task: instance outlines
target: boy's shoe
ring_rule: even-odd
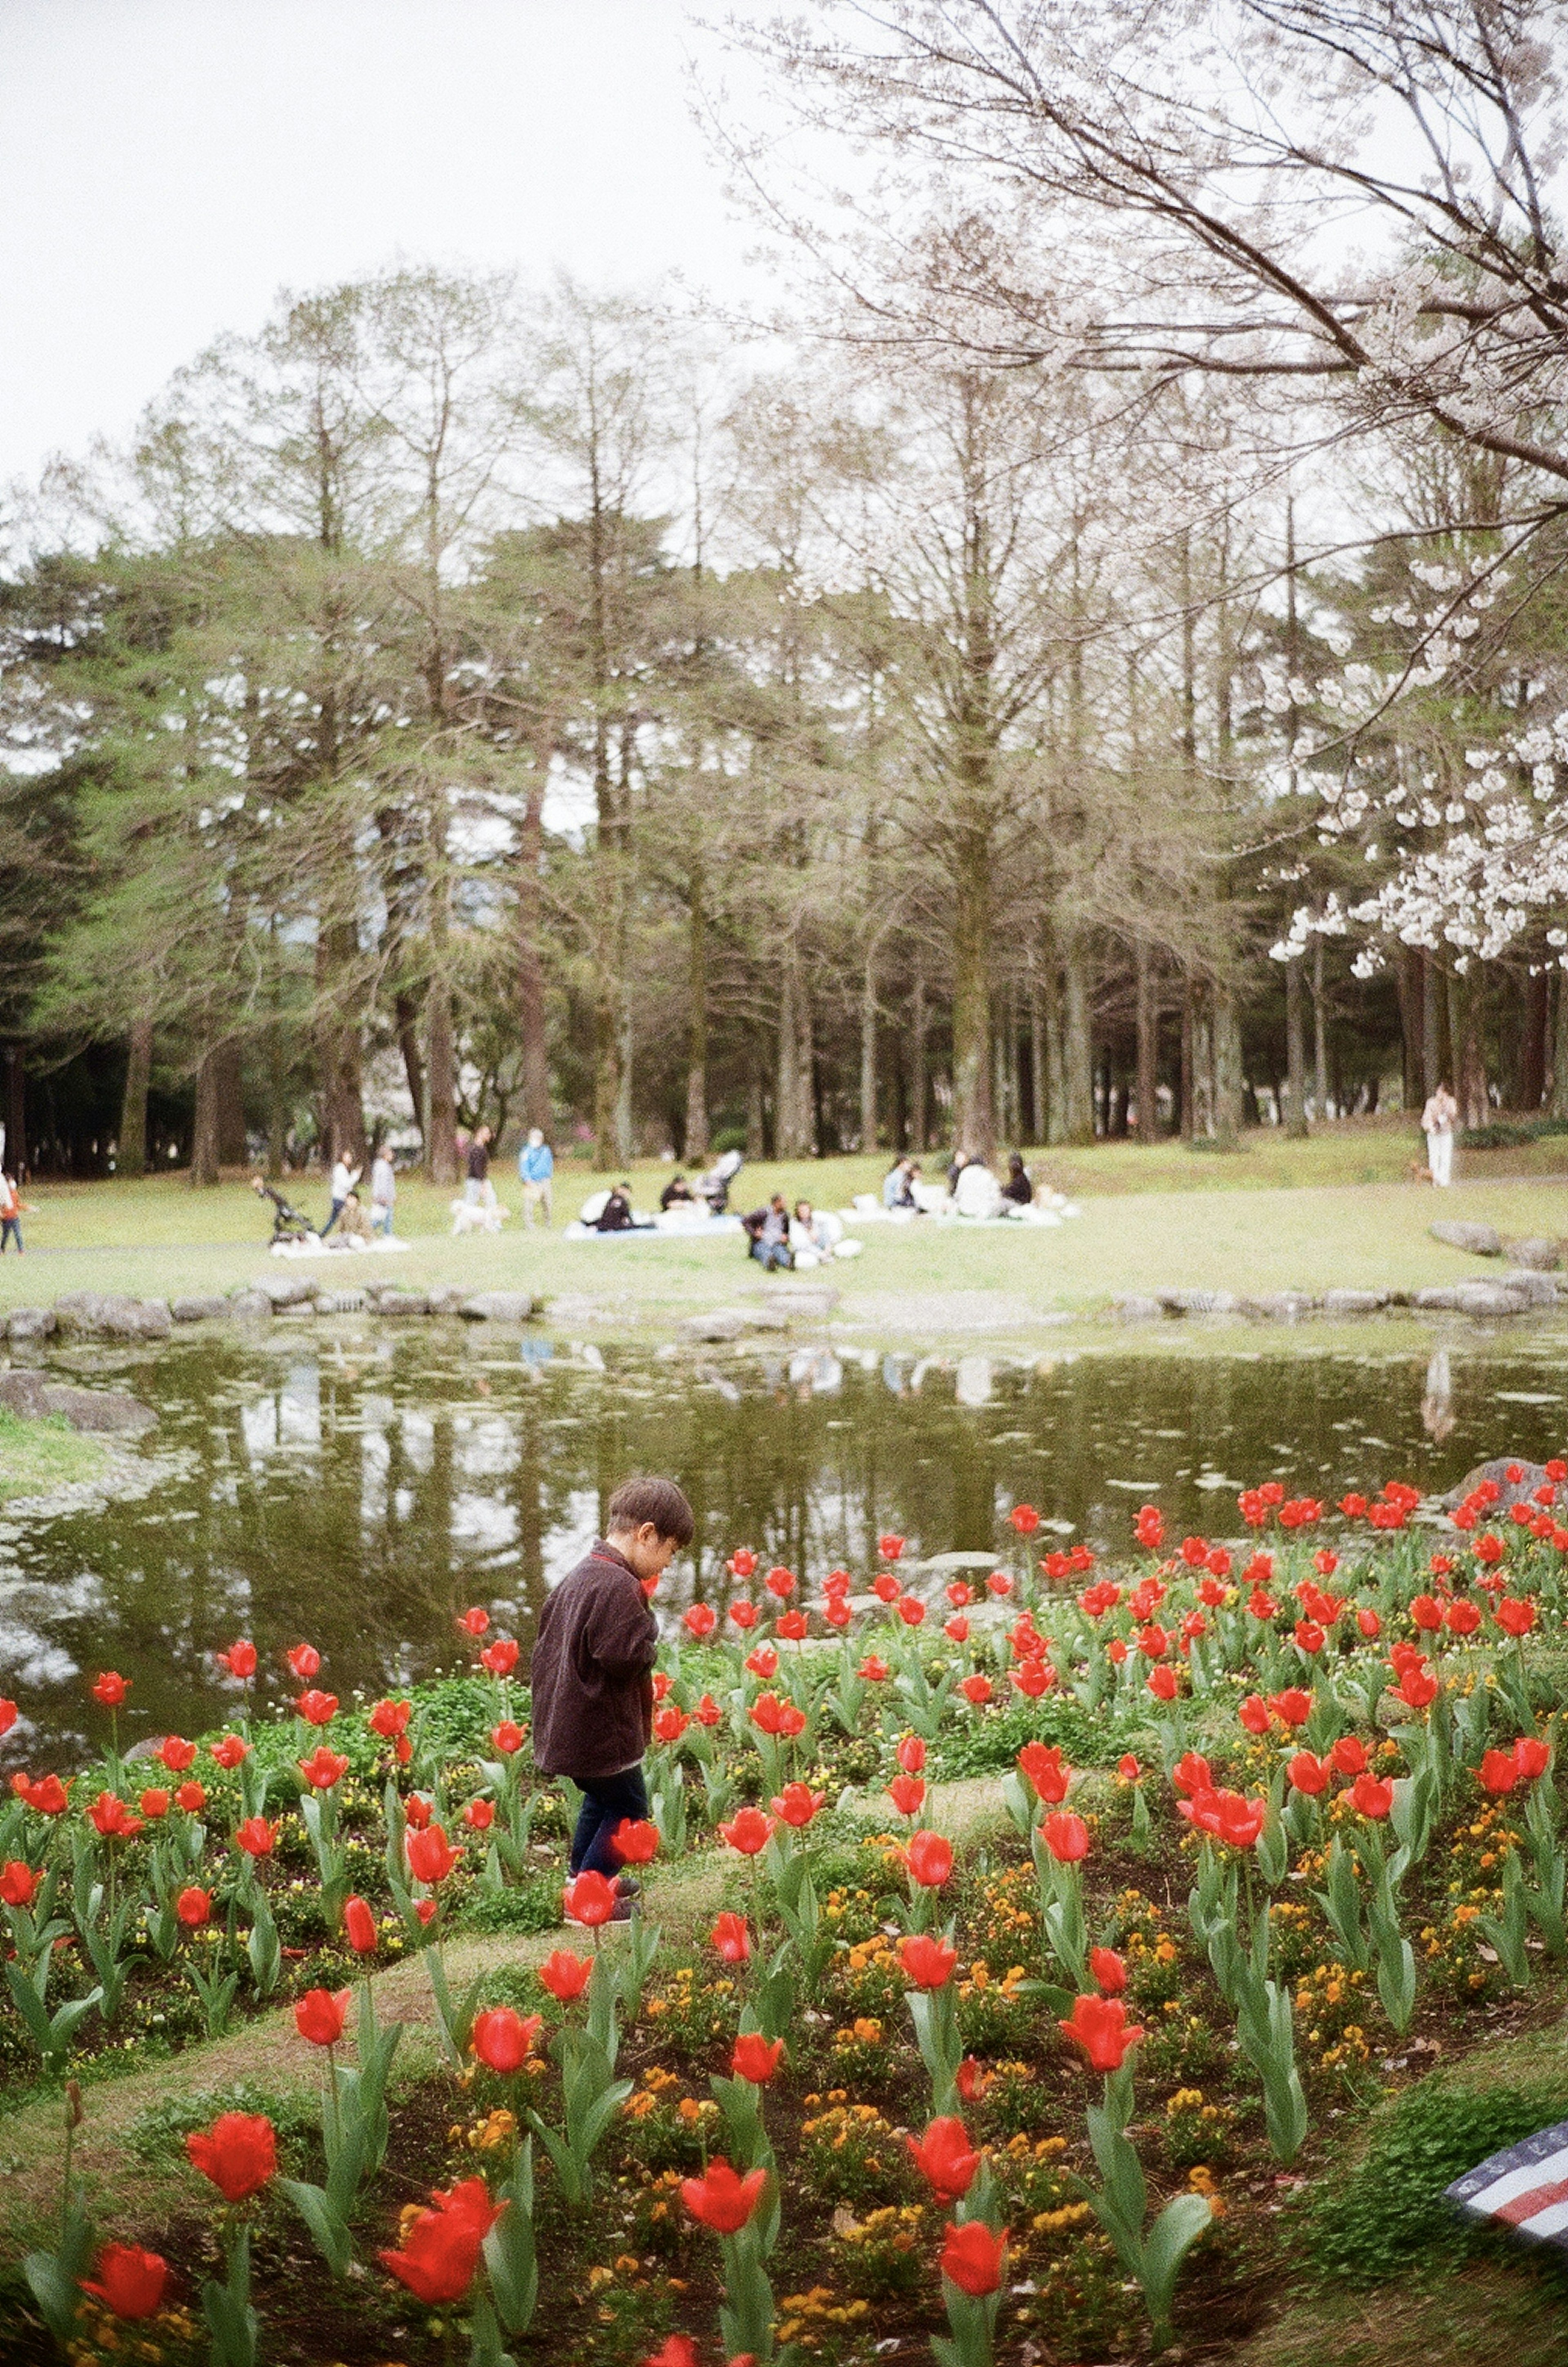
[[[630,1899],[618,1898],[612,1911],[610,1920],[619,1923],[630,1922],[633,1919],[634,1911]]]
[[[618,1898],[627,1900],[640,1897],[642,1886],[639,1881],[623,1873],[616,1877],[616,1891]]]

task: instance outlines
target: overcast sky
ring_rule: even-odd
[[[78,450],[96,431],[120,436],[169,373],[222,329],[254,329],[281,286],[304,287],[356,275],[390,259],[516,266],[541,282],[559,265],[594,285],[641,286],[673,267],[727,295],[742,290],[753,232],[727,211],[720,176],[691,116],[684,61],[697,51],[714,74],[721,63],[680,0],[0,0],[0,481],[32,476],[51,452]]]

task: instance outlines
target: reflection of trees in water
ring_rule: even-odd
[[[547,1588],[590,1515],[632,1469],[667,1470],[683,1485],[697,1514],[694,1588],[722,1604],[728,1556],[740,1542],[794,1568],[813,1591],[833,1562],[867,1571],[879,1531],[905,1533],[923,1552],[1011,1546],[997,1510],[1022,1498],[1112,1551],[1125,1549],[1135,1497],[1109,1479],[1147,1481],[1175,1526],[1231,1535],[1238,1524],[1228,1492],[1197,1488],[1204,1463],[1238,1482],[1278,1475],[1294,1490],[1326,1496],[1403,1474],[1438,1489],[1500,1450],[1543,1459],[1562,1444],[1554,1408],[1492,1404],[1496,1389],[1539,1386],[1540,1364],[1456,1350],[1448,1364],[1374,1355],[1081,1357],[1024,1368],[992,1358],[985,1403],[955,1403],[954,1359],[901,1359],[846,1365],[828,1395],[791,1386],[784,1358],[738,1357],[724,1369],[739,1396],[701,1385],[687,1367],[627,1352],[598,1372],[565,1356],[511,1369],[468,1336],[433,1331],[350,1352],[310,1331],[258,1353],[232,1342],[178,1342],[156,1358],[102,1368],[160,1403],[159,1449],[179,1448],[189,1468],[148,1499],[23,1531],[0,1630],[0,1689],[21,1696],[62,1747],[101,1733],[85,1699],[86,1675],[112,1664],[135,1679],[128,1730],[147,1735],[216,1721],[234,1696],[215,1682],[210,1653],[243,1632],[256,1639],[276,1699],[288,1690],[278,1655],[303,1636],[322,1650],[331,1688],[345,1699],[465,1661],[453,1617],[471,1600],[503,1606],[526,1647]],[[694,1564],[682,1564],[660,1598],[678,1610]],[[1454,1413],[1454,1369],[1463,1358],[1467,1419]]]

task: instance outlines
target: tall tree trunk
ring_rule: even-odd
[[[543,784],[547,764],[540,761],[528,787],[519,825],[516,867],[517,906],[517,989],[525,1127],[550,1132],[552,1117],[548,1070],[545,974],[541,948],[542,928],[541,866]]]
[[[617,1069],[615,1127],[616,1164],[626,1167],[634,1157],[633,1092],[635,1030],[633,991],[629,960],[623,942],[617,1022]]]
[[[917,1155],[923,1154],[929,1143],[929,1081],[928,1017],[923,957],[917,957],[911,990],[909,1050],[909,1128],[911,1148]]]
[[[358,1021],[341,1018],[339,1007],[358,953],[353,923],[330,922],[318,931],[315,984],[321,1014],[317,1036],[321,1085],[321,1150],[328,1165],[341,1155],[355,1165],[363,1162],[366,1152]]]
[[[1047,1140],[1046,1019],[1040,976],[1033,945],[1030,949],[1029,991],[1030,1053],[1032,1093],[1030,1137],[1032,1146],[1043,1146]]]
[[[1197,1091],[1197,1044],[1198,1029],[1197,991],[1194,980],[1188,975],[1184,976],[1180,1017],[1179,1060],[1180,1124],[1181,1139],[1189,1143],[1195,1139],[1198,1130]]]
[[[1396,957],[1402,1048],[1402,1100],[1404,1109],[1419,1108],[1424,1096],[1421,1088],[1424,1062],[1423,1033],[1425,1015],[1424,979],[1425,958],[1419,947],[1401,946]]]
[[[231,1169],[244,1165],[248,1154],[243,1098],[243,1072],[241,1044],[231,1036],[218,1048],[218,1153],[220,1165]]]
[[[751,1161],[760,1161],[765,1156],[766,1143],[763,1067],[760,1049],[754,1034],[748,1036],[747,1052],[747,1104],[745,1156]]]
[[[1139,1141],[1146,1146],[1156,1138],[1158,1128],[1158,1046],[1159,1018],[1151,949],[1147,940],[1140,935],[1134,946],[1136,1050],[1134,1095],[1136,1107],[1136,1131]]]
[[[4,1156],[7,1172],[18,1179],[24,1175],[28,1165],[26,1094],[26,1051],[24,1043],[13,1040],[4,1047],[3,1080]]]
[[[707,1099],[707,969],[704,871],[700,863],[694,866],[690,885],[687,960],[688,1026],[685,1113],[685,1158],[692,1162],[707,1161],[710,1140]]]
[[[1459,1050],[1456,1093],[1461,1107],[1461,1124],[1467,1129],[1480,1128],[1490,1123],[1491,1112],[1484,1059],[1481,1041],[1482,991],[1480,980],[1472,974],[1461,980],[1450,979],[1450,996],[1459,1005],[1456,1013],[1450,1003],[1450,1024]]]
[[[1525,1007],[1519,1065],[1520,1084],[1519,1096],[1521,1110],[1532,1116],[1540,1111],[1546,1089],[1550,1010],[1548,974],[1543,970],[1529,975],[1525,981]]]
[[[1554,982],[1554,1020],[1552,1077],[1550,1108],[1552,1116],[1568,1117],[1568,972],[1559,967],[1552,972]]]
[[[1423,951],[1423,1100],[1429,1099],[1451,1072],[1451,1059],[1448,1052],[1447,1002],[1444,975],[1430,953]]]
[[[203,1053],[197,1068],[191,1160],[188,1180],[193,1188],[215,1186],[220,1182],[219,1153],[219,1107],[220,1075],[220,1048],[209,1046]]]
[[[414,1122],[423,1131],[426,1116],[426,1093],[423,1058],[419,1038],[419,1005],[416,997],[406,990],[399,989],[393,996],[394,1025],[406,1085],[412,1107]]]
[[[1285,962],[1285,987],[1288,1085],[1285,1121],[1287,1135],[1295,1139],[1306,1139],[1309,1130],[1306,1108],[1306,1077],[1303,955]]]
[[[1324,940],[1320,934],[1314,936],[1312,991],[1314,1026],[1314,1101],[1319,1117],[1327,1117],[1330,1089],[1327,1045]]]
[[[986,832],[972,821],[960,825],[957,834],[954,887],[953,1032],[953,1142],[971,1158],[989,1162],[996,1150],[990,1051],[990,990],[991,865]]]
[[[1243,1120],[1244,1082],[1241,1032],[1235,992],[1227,983],[1216,987],[1213,1003],[1213,1121],[1215,1138],[1224,1143],[1234,1144],[1239,1137]]]
[[[1063,1059],[1065,1096],[1065,1139],[1070,1144],[1085,1144],[1094,1140],[1094,1089],[1092,1034],[1089,1013],[1089,948],[1087,931],[1075,924],[1064,932]]]
[[[433,798],[427,820],[430,975],[425,998],[427,1107],[424,1144],[426,1172],[433,1184],[449,1188],[458,1178],[455,1130],[457,1083],[450,968],[450,914],[444,809]]]
[[[147,1118],[153,1034],[152,1019],[141,1018],[132,1023],[129,1033],[128,1060],[118,1146],[118,1172],[123,1176],[141,1177],[147,1172]]]
[[[774,1108],[774,1153],[778,1158],[799,1158],[809,1150],[808,1129],[803,1115],[809,1105],[810,1079],[802,1063],[802,992],[797,953],[793,938],[787,944],[782,967],[778,1013],[778,1036]]]
[[[878,1139],[877,1043],[878,1017],[875,975],[875,947],[867,944],[863,965],[860,1021],[860,1150],[863,1155],[876,1150]]]

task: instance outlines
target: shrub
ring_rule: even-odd
[[[1489,2231],[1461,2221],[1442,2199],[1445,2188],[1491,2154],[1532,2135],[1568,2112],[1568,2086],[1560,2083],[1475,2089],[1427,2082],[1404,2094],[1374,2132],[1364,2154],[1348,2174],[1321,2188],[1306,2206],[1308,2249],[1318,2275],[1370,2284],[1395,2275],[1424,2254],[1457,2260],[1491,2239]]]
[[[1019,1749],[1033,1738],[1060,1745],[1073,1766],[1112,1765],[1125,1746],[1110,1718],[1090,1716],[1072,1696],[1055,1693],[1037,1703],[1021,1702],[998,1713],[984,1716],[958,1732],[944,1732],[939,1743],[941,1777],[950,1780],[1013,1767]]]

